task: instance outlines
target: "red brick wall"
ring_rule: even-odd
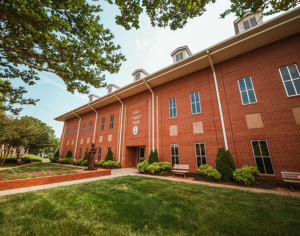
[[[239,168],[245,165],[255,165],[251,144],[251,140],[267,139],[275,171],[276,178],[281,178],[280,171],[285,169],[289,171],[300,171],[299,147],[300,143],[300,126],[296,124],[292,111],[292,107],[300,107],[300,96],[287,97],[278,69],[283,66],[296,63],[300,69],[300,34],[298,34],[249,52],[215,65],[218,84],[229,148]],[[158,149],[160,160],[171,162],[170,144],[179,144],[179,159],[181,164],[189,164],[191,171],[196,172],[195,143],[205,143],[207,161],[209,165],[215,166],[215,158],[218,148],[224,146],[224,142],[214,80],[211,68],[206,68],[170,82],[153,88],[155,104],[155,135],[154,146]],[[148,156],[152,146],[152,100],[151,91],[143,92],[122,100],[124,104],[124,111],[123,130],[121,148],[121,167],[128,167],[134,166],[130,160],[136,160],[136,146],[146,146],[146,156]],[[114,153],[114,160],[117,160],[119,140],[119,121],[121,104],[117,102],[97,110],[99,113],[95,143],[97,147],[102,147],[102,160],[108,146],[111,146]],[[251,75],[257,99],[256,104],[243,105],[241,99],[237,80]],[[95,120],[95,112],[91,112],[82,116],[82,121],[87,123],[85,135],[79,134],[76,158],[80,147],[91,147],[86,142],[86,137],[92,137],[93,133],[88,134],[88,120]],[[247,129],[245,114],[261,113],[264,127],[259,129]],[[196,91],[200,92],[201,113],[192,116],[190,98],[190,93]],[[169,111],[168,100],[176,96],[177,108],[177,118],[169,119]],[[67,121],[67,125],[63,150],[72,148],[67,145],[69,126],[78,125],[78,117]],[[199,134],[193,134],[193,122],[202,121],[204,133]],[[115,115],[114,128],[112,132],[108,130],[110,113]],[[170,136],[169,130],[171,125],[177,125],[178,131],[178,136]],[[100,133],[100,125],[101,119],[105,114],[105,131]],[[135,124],[139,127],[139,134],[134,136],[132,130]],[[107,137],[110,133],[114,134],[112,142],[107,143]],[[85,137],[85,145],[79,145],[81,137]],[[103,133],[103,143],[99,143],[99,137]]]

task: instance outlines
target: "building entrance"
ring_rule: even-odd
[[[138,150],[137,163],[138,164],[145,160],[145,147],[138,147]]]

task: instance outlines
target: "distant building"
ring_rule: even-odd
[[[300,171],[299,149],[300,145],[300,77],[299,73],[300,57],[300,8],[297,8],[264,23],[262,12],[255,14],[249,13],[242,19],[237,19],[234,23],[236,35],[193,55],[187,46],[179,47],[171,53],[173,64],[149,75],[143,68],[133,72],[133,83],[121,88],[114,85],[107,86],[108,94],[102,97],[96,97],[87,103],[54,119],[65,122],[60,145],[60,154],[65,157],[67,150],[71,150],[76,159],[82,157],[93,141],[98,149],[96,160],[104,159],[109,148],[114,152],[114,161],[120,161],[121,167],[136,167],[138,163],[148,158],[151,149],[157,149],[160,161],[167,161],[172,163],[189,164],[191,172],[196,172],[199,166],[206,163],[215,167],[215,159],[219,146],[230,150],[239,169],[244,165],[257,166],[263,177],[281,179],[281,170]]]

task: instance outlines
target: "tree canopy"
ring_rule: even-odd
[[[113,43],[114,35],[100,23],[101,18],[99,14],[102,10],[98,1],[92,4],[82,0],[2,0],[0,4],[0,76],[3,80],[0,84],[0,111],[10,111],[17,115],[21,108],[14,108],[14,104],[34,104],[39,100],[23,98],[26,91],[23,87],[15,88],[11,87],[10,79],[19,78],[29,85],[34,85],[39,78],[39,72],[44,71],[55,74],[65,82],[67,91],[72,92],[89,93],[89,85],[98,88],[106,86],[104,72],[118,73],[122,62],[126,60],[124,55],[120,51],[120,46]],[[116,5],[121,13],[115,17],[117,24],[122,26],[127,30],[134,28],[139,28],[139,16],[144,12],[149,16],[152,26],[165,27],[175,30],[183,27],[189,19],[201,16],[206,10],[206,5],[217,1],[215,0],[166,0],[162,1],[158,0],[149,1],[145,0],[105,0],[111,4]],[[221,18],[231,13],[241,18],[247,11],[256,12],[259,8],[269,10],[264,14],[271,14],[281,11],[285,11],[298,5],[300,0],[231,0],[231,8],[222,13]]]

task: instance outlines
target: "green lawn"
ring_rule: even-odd
[[[196,184],[193,184],[135,176],[128,176],[68,186],[0,197],[0,235],[190,235],[299,235],[300,215],[300,198],[283,196],[272,194],[263,194],[224,188],[218,188]]]
[[[2,168],[6,168],[13,167],[17,166],[17,163],[4,163],[1,167],[0,165],[0,170]]]
[[[37,158],[41,160],[41,161],[46,163],[51,161],[50,160],[50,159],[43,158],[32,154],[25,154],[21,157],[26,157]],[[11,157],[9,154],[9,158],[16,158],[16,154],[12,154]]]
[[[22,167],[9,169],[3,170],[0,169],[0,173],[2,172],[10,174],[15,173],[21,173],[30,171],[53,170],[61,170],[61,169],[65,170],[76,169],[81,169],[74,166],[70,166],[58,165],[39,163],[37,164],[35,164]]]

